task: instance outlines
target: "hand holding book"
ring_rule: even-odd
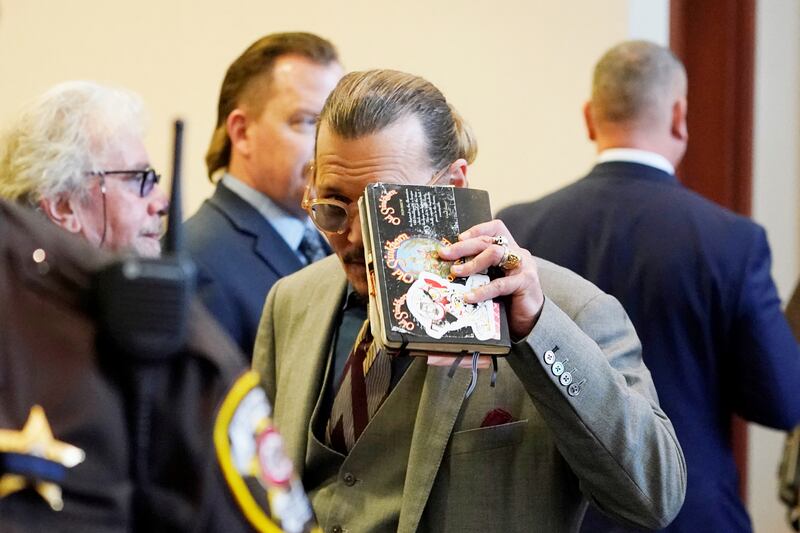
[[[438,356],[449,353],[451,363],[453,356],[478,353],[497,356],[507,354],[511,345],[504,301],[500,299],[467,300],[467,295],[493,282],[487,272],[473,269],[466,275],[454,275],[452,262],[441,257],[439,251],[457,240],[462,231],[492,218],[486,191],[442,186],[423,186],[388,183],[373,183],[366,187],[360,212],[370,297],[370,321],[375,340],[387,349],[411,355]]]
[[[519,267],[505,271],[505,276],[497,278],[487,284],[475,288],[465,296],[465,301],[472,303],[508,296],[508,306],[507,310],[509,327],[512,339],[517,340],[527,337],[535,325],[544,304],[544,297],[541,287],[535,262],[529,251],[519,247],[502,221],[498,219],[476,225],[460,234],[457,242],[439,250],[439,257],[451,261],[467,257],[472,258],[461,264],[454,264],[452,268],[453,274],[466,277],[500,263],[504,251],[503,247],[494,243],[496,236],[504,236],[509,243],[508,248],[521,259]]]

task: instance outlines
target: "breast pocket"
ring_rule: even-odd
[[[453,433],[449,454],[451,456],[518,445],[523,439],[525,429],[528,423],[527,419],[494,426],[464,430]]]
[[[528,480],[522,481],[526,474],[527,453],[522,449],[529,426],[527,419],[494,426],[459,431],[452,434],[450,444],[443,459],[435,487],[431,495],[426,513],[430,525],[425,530],[449,533],[454,532],[464,533],[494,531],[515,532],[520,530],[520,500],[521,487],[529,486]]]

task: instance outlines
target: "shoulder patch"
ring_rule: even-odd
[[[293,465],[285,453],[282,438],[272,425],[271,408],[256,372],[248,371],[235,381],[221,404],[214,426],[214,441],[217,458],[223,475],[234,499],[247,519],[257,531],[272,533],[317,533],[321,531],[316,525],[312,509],[300,481],[294,473]]]

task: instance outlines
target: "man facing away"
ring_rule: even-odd
[[[310,33],[279,33],[265,36],[254,43],[229,66],[220,92],[217,123],[206,157],[209,179],[218,180],[215,192],[186,223],[188,249],[199,267],[199,290],[202,300],[247,356],[251,358],[253,344],[266,295],[275,280],[329,254],[328,246],[300,206],[309,163],[313,156],[314,136],[317,118],[325,100],[343,73],[334,45]]]
[[[158,185],[160,177],[150,166],[148,154],[143,144],[144,114],[141,98],[131,92],[84,81],[72,81],[56,85],[32,103],[9,128],[0,147],[0,196],[38,209],[54,223],[71,233],[81,235],[95,246],[118,252],[131,252],[147,257],[157,257],[161,250],[162,219],[168,205],[167,197]]]
[[[644,361],[652,373],[662,407],[673,422],[687,461],[688,483],[684,507],[668,531],[751,531],[750,519],[738,494],[738,478],[731,447],[731,414],[774,428],[788,429],[800,420],[800,353],[780,309],[779,299],[770,274],[770,252],[764,230],[753,222],[716,205],[683,187],[673,173],[687,146],[687,80],[683,66],[668,49],[645,41],[624,42],[605,53],[595,68],[591,99],[583,109],[589,136],[597,144],[598,162],[585,178],[535,202],[513,206],[498,213],[518,242],[538,255],[577,272],[620,300],[642,339]],[[623,529],[590,509],[584,528],[591,532]]]
[[[464,297],[468,304],[500,296],[508,302],[509,328],[514,344],[510,355],[500,359],[496,386],[491,388],[489,372],[480,373],[475,391],[466,398],[471,376],[469,369],[430,365],[427,358],[390,357],[386,352],[368,351],[367,276],[357,202],[367,184],[378,182],[467,186],[466,171],[476,154],[475,139],[438,89],[420,77],[394,71],[380,70],[346,74],[327,100],[318,127],[313,176],[305,203],[337,254],[275,283],[267,299],[254,353],[254,368],[260,372],[289,456],[301,474],[321,527],[326,531],[432,531],[577,532],[588,500],[595,501],[621,519],[652,528],[667,525],[683,501],[685,474],[682,455],[668,419],[659,408],[648,371],[642,363],[638,338],[618,302],[578,276],[532,255],[515,244],[502,222],[496,220],[467,229],[456,243],[438,252],[444,260],[473,257],[463,265],[453,266],[453,274],[466,277],[497,264],[505,274]]]

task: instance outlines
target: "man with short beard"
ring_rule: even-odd
[[[54,223],[71,233],[80,235],[95,246],[117,252],[130,252],[147,257],[158,257],[161,251],[162,220],[169,202],[158,184],[160,177],[151,167],[142,139],[144,115],[141,99],[131,92],[84,81],[59,83],[29,105],[4,136],[0,145],[0,197],[38,209]]]
[[[369,290],[358,202],[368,184],[468,186],[467,170],[477,153],[477,144],[468,126],[436,87],[419,76],[388,70],[353,72],[343,78],[325,102],[317,129],[314,170],[303,202],[314,222],[326,234],[335,254],[275,283],[268,296],[254,351],[253,368],[259,372],[289,457],[302,477],[321,529],[333,532],[457,532],[472,531],[576,533],[589,500],[621,520],[653,529],[667,525],[681,508],[685,487],[684,459],[670,423],[660,408],[635,332],[618,302],[572,272],[537,258],[517,244],[501,221],[493,220],[461,231],[458,241],[437,250],[440,258],[451,263],[450,274],[465,278],[495,265],[503,274],[463,296],[468,305],[499,297],[505,299],[512,346],[509,355],[498,360],[496,382],[485,371],[470,392],[472,373],[450,359],[396,356],[372,342],[367,299]]]

